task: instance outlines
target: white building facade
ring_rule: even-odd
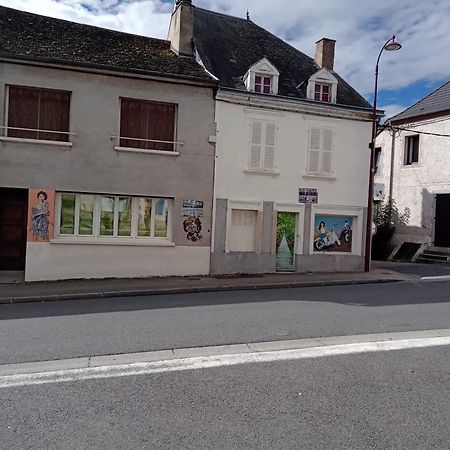
[[[333,70],[334,56],[334,41],[329,39],[318,41],[316,60],[301,53],[249,20],[224,15],[194,7],[189,0],[176,1],[169,37],[186,20],[192,20],[191,24],[185,26],[187,43],[193,39],[193,49],[198,59],[219,82],[219,89],[216,95],[216,122],[217,126],[211,273],[263,273],[279,271],[315,272],[362,271],[364,266],[364,243],[368,185],[371,106]]]
[[[406,110],[389,120],[387,128],[376,138],[377,170],[375,176],[375,201],[386,201],[392,197],[394,203],[394,223],[396,230],[393,238],[395,246],[407,241],[422,244],[428,247],[439,247],[450,248],[450,81]]]

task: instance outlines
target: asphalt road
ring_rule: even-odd
[[[327,357],[286,362],[253,364],[180,372],[0,389],[0,449],[28,449],[200,449],[206,448],[235,449],[373,449],[449,449],[450,435],[448,420],[450,413],[450,359],[448,346],[425,349]]]
[[[43,303],[0,305],[0,364],[178,348],[343,335],[450,328],[450,282],[432,283],[396,283],[392,284],[209,293],[91,300],[84,300]]]

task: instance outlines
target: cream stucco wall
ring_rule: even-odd
[[[397,131],[395,135],[395,142],[393,172],[393,187],[392,194],[398,214],[403,219],[396,223],[397,232],[393,235],[396,244],[404,241],[408,241],[431,244],[434,237],[434,194],[450,193],[450,141],[448,137],[420,134],[419,141],[419,160],[418,164],[405,165],[405,142],[407,136],[417,134],[417,131],[429,133],[444,134],[450,135],[450,117],[443,117],[423,122],[417,122],[399,126],[408,130]],[[392,133],[385,129],[377,138],[377,145],[382,148],[381,170],[375,177],[375,183],[385,184],[385,197],[389,197],[389,179],[391,167]]]
[[[209,273],[210,247],[166,247],[101,245],[42,243],[28,243],[25,277],[25,281],[59,280],[64,279],[102,278],[115,277],[119,278],[132,277],[205,275]]]
[[[298,191],[300,187],[317,188],[319,192],[319,202],[324,205],[363,206],[367,205],[367,197],[369,158],[370,122],[323,117],[286,111],[274,111],[254,108],[218,101],[216,107],[216,119],[218,126],[217,139],[216,198],[227,198],[237,200],[250,200],[298,203]],[[254,118],[273,121],[278,125],[276,145],[275,162],[279,175],[246,174],[250,148],[250,120]],[[307,176],[308,126],[325,126],[334,128],[333,169],[333,179]]]

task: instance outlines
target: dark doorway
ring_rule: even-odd
[[[436,197],[435,222],[435,230],[434,245],[440,247],[450,247],[450,194],[437,194]]]
[[[27,215],[28,191],[23,189],[16,189],[0,188],[0,270],[5,271],[21,271],[25,270],[26,243],[27,235]]]

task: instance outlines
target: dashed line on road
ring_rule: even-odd
[[[170,350],[131,354],[81,358],[68,360],[18,364],[0,366],[0,388],[6,388],[26,386],[132,376],[138,376],[172,372],[214,368],[247,364],[290,361],[311,358],[424,348],[450,345],[450,330],[428,330],[426,331],[390,333],[370,335],[330,337],[268,342],[188,349]]]

